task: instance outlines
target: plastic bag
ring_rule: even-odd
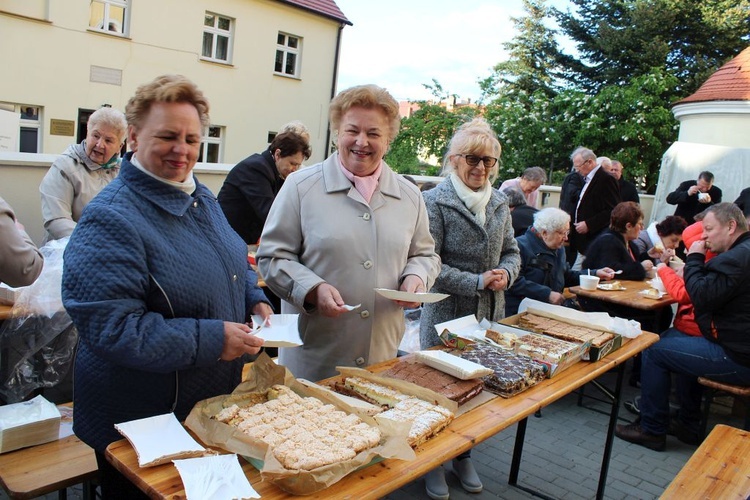
[[[69,238],[49,242],[40,249],[45,258],[42,272],[35,282],[23,290],[14,304],[10,319],[4,321],[0,330],[0,395],[9,403],[21,401],[35,389],[53,387],[64,379],[71,367],[77,341],[77,331],[70,318],[63,308],[61,296],[61,283],[63,267],[63,254]]]
[[[405,333],[399,346],[398,350],[402,352],[409,353],[415,352],[420,350],[420,334],[419,336],[420,326],[421,308],[409,309],[404,311],[405,317]]]

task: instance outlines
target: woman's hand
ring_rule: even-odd
[[[645,260],[641,262],[641,264],[645,271],[649,272],[650,271],[654,268],[654,265],[652,261],[650,260]]]
[[[220,359],[227,361],[233,360],[245,354],[257,354],[265,341],[251,334],[251,330],[249,325],[231,322],[224,322],[224,346],[221,354]]]
[[[615,276],[615,271],[611,268],[607,267],[605,267],[597,270],[596,275],[601,279],[606,280],[610,280],[614,278]]]
[[[406,275],[399,289],[401,291],[412,293],[421,293],[425,292],[425,286],[421,278],[416,275]],[[421,304],[418,302],[395,301],[397,305],[403,308],[408,309],[418,308]]]
[[[255,315],[259,315],[263,320],[263,325],[270,325],[271,323],[270,318],[273,314],[273,309],[268,303],[260,302],[252,308],[252,313]]]
[[[563,304],[563,303],[565,299],[564,295],[558,292],[552,291],[551,291],[547,301],[551,304],[559,305]]]
[[[337,289],[328,283],[322,283],[306,294],[305,301],[317,308],[320,314],[327,317],[337,317],[342,314],[348,312],[348,309],[344,308],[345,303]]]
[[[501,291],[507,288],[509,281],[509,277],[507,271],[504,269],[492,269],[482,274],[485,288],[492,291]]]

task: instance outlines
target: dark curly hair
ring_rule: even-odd
[[[682,233],[688,225],[685,219],[680,216],[668,216],[662,221],[656,224],[657,233],[660,237],[664,237],[672,235],[681,235]]]
[[[634,202],[629,201],[627,202],[622,202],[615,206],[611,213],[611,217],[610,228],[615,231],[622,234],[626,233],[627,229],[627,224],[635,225],[644,218],[644,213],[638,204]]]

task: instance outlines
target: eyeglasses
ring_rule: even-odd
[[[558,230],[554,232],[558,234],[561,236],[569,237],[570,231],[568,230]]]
[[[494,157],[486,156],[482,157],[474,155],[468,154],[458,154],[458,156],[464,157],[467,164],[472,167],[475,167],[479,165],[480,161],[482,162],[485,168],[492,168],[496,164],[498,159]]]
[[[584,166],[584,165],[590,161],[592,160],[590,158],[582,162],[578,165],[573,164],[573,168],[577,170]]]

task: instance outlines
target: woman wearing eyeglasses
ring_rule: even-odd
[[[442,301],[424,306],[420,323],[420,340],[422,349],[440,344],[434,324],[473,314],[479,319],[498,321],[504,317],[505,309],[504,292],[518,275],[520,264],[519,250],[514,238],[509,206],[505,195],[492,188],[492,182],[496,178],[501,147],[496,135],[484,119],[477,118],[460,127],[451,140],[442,171],[446,179],[433,189],[423,193],[430,222],[430,231],[435,241],[435,250],[442,258],[442,268],[431,290],[451,295]],[[484,488],[469,458],[468,452],[453,460],[453,469],[465,490],[475,494]],[[426,493],[432,499],[448,499],[449,493],[443,466],[440,466],[426,475]]]

